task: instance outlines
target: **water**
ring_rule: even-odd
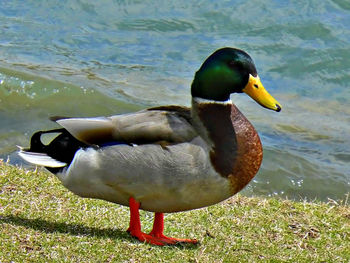
[[[350,5],[348,0],[313,0],[284,2],[276,0],[228,1],[146,1],[49,1],[37,0],[29,1],[1,0],[0,8],[0,157],[21,164],[15,153],[17,145],[27,145],[31,134],[34,130],[57,127],[47,119],[51,115],[72,116],[90,116],[107,115],[137,110],[149,106],[168,104],[190,105],[189,89],[194,73],[209,54],[222,46],[232,46],[244,49],[253,57],[264,85],[284,107],[280,114],[262,108],[245,95],[235,94],[231,98],[259,131],[264,147],[264,159],[262,167],[255,179],[243,192],[248,195],[278,196],[299,199],[343,199],[350,190],[350,34]]]

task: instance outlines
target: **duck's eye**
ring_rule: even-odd
[[[257,89],[260,87],[256,84],[254,84],[254,87]]]

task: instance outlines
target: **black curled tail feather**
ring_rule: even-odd
[[[57,129],[46,131],[39,131],[33,134],[31,138],[30,147],[27,151],[41,153],[46,153],[47,147],[47,146],[43,144],[41,140],[41,136],[42,134],[53,133],[64,133],[65,131],[65,129],[61,128],[63,129]]]
[[[69,165],[72,161],[76,152],[81,148],[89,146],[82,142],[74,138],[66,129],[62,128],[61,129],[57,129],[45,131],[38,131],[32,135],[31,140],[30,148],[25,150],[28,152],[43,153],[49,156],[58,161],[65,163]],[[55,133],[60,134],[52,140],[48,145],[43,144],[41,140],[41,135],[50,133]],[[45,167],[50,171],[55,173],[59,171],[59,168]]]

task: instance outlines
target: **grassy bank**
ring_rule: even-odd
[[[350,262],[350,208],[346,200],[341,203],[332,202],[327,204],[285,201],[276,199],[249,198],[238,195],[220,204],[206,208],[183,213],[165,214],[165,233],[170,236],[200,239],[201,245],[166,247],[157,247],[137,242],[125,232],[128,224],[128,208],[102,201],[79,198],[66,190],[55,177],[43,170],[27,171],[0,162],[0,262],[180,262]],[[152,227],[153,214],[142,212],[141,218],[145,231]]]

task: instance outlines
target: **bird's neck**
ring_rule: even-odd
[[[239,191],[256,175],[262,160],[262,146],[258,135],[254,128],[251,124],[231,101],[222,102],[203,100],[204,99],[192,98],[192,117],[194,126],[201,137],[206,141],[210,148],[209,155],[212,166],[221,176],[228,178],[231,182],[233,194]]]
[[[192,103],[192,116],[196,128],[198,132],[211,148],[210,156],[213,164],[217,168],[223,176],[227,176],[231,173],[233,168],[232,166],[234,162],[231,160],[227,162],[227,157],[231,158],[236,155],[237,147],[236,134],[235,129],[232,123],[232,109],[236,109],[231,100],[223,102],[219,101],[204,100],[199,98],[193,98]]]
[[[221,101],[209,100],[197,97],[192,97],[192,108],[191,113],[195,128],[197,129],[197,131],[201,136],[209,145],[213,147],[217,143],[214,139],[214,135],[229,132],[227,131],[223,131],[231,127],[230,132],[234,134],[231,121],[231,111],[233,104],[231,100]]]

